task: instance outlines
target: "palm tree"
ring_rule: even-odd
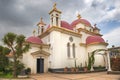
[[[25,36],[23,35],[18,35],[10,32],[6,34],[3,39],[4,44],[6,44],[7,45],[10,50],[11,48],[11,50],[13,53],[13,58],[14,62],[12,63],[14,63],[13,68],[13,76],[16,77],[17,77],[17,73],[16,75],[17,71],[16,73],[17,66],[16,68],[17,60],[21,55],[22,57],[22,54],[28,51],[30,47],[29,44],[24,44],[25,42]]]

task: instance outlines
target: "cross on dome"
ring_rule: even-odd
[[[56,9],[56,5],[58,4],[54,3],[53,8],[54,9]]]
[[[33,36],[35,36],[36,32],[35,28],[33,31]]]
[[[77,16],[79,20],[81,18],[81,16],[78,12],[78,14]]]
[[[40,19],[42,23],[43,18],[41,17]]]
[[[97,24],[95,22],[94,26],[96,27]]]
[[[39,28],[40,26],[41,25],[45,25],[43,26],[47,25],[43,22],[43,18],[41,16],[40,21],[37,25]]]
[[[59,13],[61,13],[61,11],[56,8],[57,4],[58,3],[54,3],[53,6],[52,10],[48,13],[50,14],[54,11],[55,11]]]

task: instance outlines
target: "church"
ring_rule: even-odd
[[[86,62],[87,64],[88,62],[88,54],[97,49],[106,49],[108,44],[109,43],[105,42],[100,33],[100,29],[96,25],[91,25],[91,24],[88,20],[84,19],[78,14],[77,18],[71,23],[68,23],[68,22],[61,19],[62,13],[59,9],[58,10],[55,3],[49,13],[50,19],[50,23],[47,24],[43,21],[42,17],[40,21],[37,25],[38,26],[38,30],[37,31],[33,31],[33,33],[37,32],[38,33],[37,37],[36,35],[31,36],[26,39],[26,43],[29,43],[31,47],[31,48],[27,53],[23,54],[23,56],[21,60],[25,65],[27,67],[31,68],[31,72],[32,74],[48,72],[48,69],[50,69],[53,71],[54,71],[66,68],[64,67],[72,68],[70,67],[80,66],[84,67]],[[94,66],[102,66],[106,67],[106,64],[103,55],[97,54],[95,56],[95,61]],[[71,15],[70,17],[72,17]]]

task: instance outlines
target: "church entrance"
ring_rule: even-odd
[[[42,58],[38,58],[37,61],[37,73],[44,73],[44,59]]]

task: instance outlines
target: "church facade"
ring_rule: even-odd
[[[108,43],[105,42],[100,33],[100,29],[97,28],[96,25],[92,26],[90,22],[85,19],[81,18],[82,17],[78,14],[76,21],[75,19],[70,25],[68,22],[61,20],[61,16],[62,12],[56,8],[56,4],[55,3],[52,9],[49,13],[50,17],[50,24],[49,22],[47,29],[45,26],[47,25],[43,22],[42,18],[41,21],[37,24],[38,28],[38,31],[36,32],[40,35],[36,36],[31,36],[26,39],[26,43],[30,43],[31,48],[27,53],[23,54],[22,61],[25,65],[27,67],[31,68],[31,71],[33,74],[47,72],[49,68],[50,69],[54,71],[54,70],[58,70],[63,69],[66,67],[70,68],[73,67],[80,66],[84,67],[86,65],[84,64],[88,62],[88,55],[93,51],[97,49],[106,49],[108,44]],[[94,66],[105,66],[106,68],[107,64],[105,62],[106,59],[104,59],[103,55],[97,54],[95,56],[95,62]],[[101,52],[99,53],[103,53],[105,52]],[[35,31],[34,32],[35,34]]]

